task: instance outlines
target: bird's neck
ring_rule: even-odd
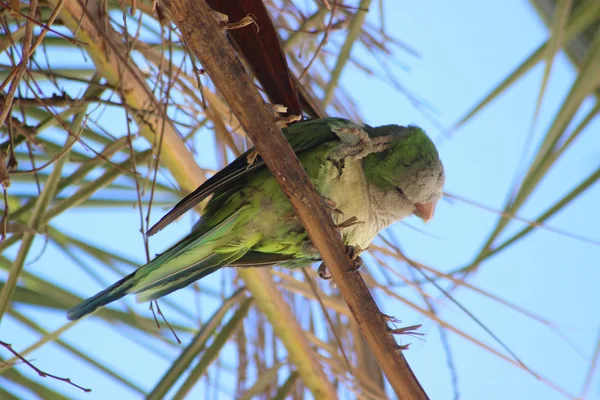
[[[385,172],[384,170],[385,166],[382,162],[385,158],[388,150],[382,152],[370,154],[363,158],[362,161],[366,182],[382,190],[389,190],[393,188],[393,186],[389,181],[385,179]]]

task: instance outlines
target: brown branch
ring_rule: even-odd
[[[26,359],[13,349],[11,344],[1,341],[0,342],[0,346],[4,347],[11,353],[25,364],[35,371],[39,376],[44,378],[47,377],[57,380],[65,382],[87,393],[91,392],[91,389],[82,387],[82,386],[76,384],[69,379],[71,378],[63,378],[43,371],[38,368]]]
[[[127,105],[122,103],[98,98],[89,98],[83,99],[73,98],[64,92],[61,94],[53,94],[48,97],[14,97],[11,103],[13,107],[21,107],[28,108],[45,106],[60,107],[71,107],[86,104],[98,103],[118,107],[128,107]],[[3,108],[6,102],[6,96],[0,94],[0,108]],[[145,110],[136,110],[130,107],[128,108],[136,112],[142,112]]]
[[[0,111],[0,126],[2,126],[8,116],[12,111],[12,101],[22,76],[26,70],[29,63],[30,55],[30,51],[33,39],[33,27],[30,21],[26,23],[26,29],[22,47],[22,58],[19,64],[11,72],[10,76],[14,76],[14,80],[11,81],[9,76],[0,85],[0,91],[3,91],[5,87],[10,81],[11,85],[6,96],[6,101],[3,107]],[[33,0],[30,5],[30,16],[33,17],[37,9],[37,0]]]
[[[349,272],[353,266],[331,218],[293,151],[277,127],[275,117],[269,107],[265,105],[256,87],[226,39],[224,32],[211,15],[211,10],[204,0],[162,0],[168,14],[176,24],[190,49],[198,58],[215,85],[222,93],[241,125],[246,131],[291,203],[334,278],[361,331],[398,397],[402,399],[424,399],[428,398],[409,366],[360,274],[356,272]]]
[[[0,150],[0,187],[2,187],[3,193],[4,207],[2,219],[1,221],[0,244],[5,240],[7,235],[8,229],[9,203],[8,197],[7,188],[10,183],[10,179],[6,170],[5,162],[4,157]]]
[[[38,21],[32,17],[22,13],[17,9],[11,7],[7,4],[3,2],[0,2],[0,11],[5,9],[10,8],[12,13],[38,26],[39,27],[43,28],[43,32],[47,32],[48,31],[69,42],[74,45],[81,45],[85,46],[87,43],[78,40],[74,38],[70,38],[58,31],[50,28],[52,24],[54,19],[49,23],[45,23]],[[43,34],[45,37],[45,33]]]

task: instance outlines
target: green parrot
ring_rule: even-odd
[[[227,266],[249,267],[279,265],[290,268],[321,260],[320,256],[294,212],[290,203],[260,157],[251,149],[217,173],[181,201],[146,234],[153,235],[212,194],[201,218],[188,235],[164,252],[129,275],[68,311],[68,319],[75,320],[130,293],[135,293],[138,303],[155,300]],[[393,223],[413,214],[427,222],[433,217],[436,204],[441,197],[445,178],[443,166],[433,143],[421,128],[390,125],[378,127],[359,125],[341,118],[325,118],[298,122],[282,131],[296,153],[311,181],[324,200],[345,244],[358,249],[366,249],[379,231]]]

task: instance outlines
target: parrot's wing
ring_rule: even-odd
[[[251,205],[243,205],[229,216],[219,223],[211,228],[194,230],[185,238],[136,271],[136,283],[130,292],[136,293],[137,302],[144,302],[156,299],[188,285],[235,261],[244,255],[256,242],[256,237],[244,238],[244,232],[247,219],[252,215],[253,209]]]
[[[248,164],[248,158],[254,149],[250,149],[224,168],[207,180],[195,190],[186,196],[180,201],[164,216],[154,225],[147,231],[146,235],[151,236],[159,232],[182,215],[194,207],[220,188],[225,187],[229,184],[234,184],[237,180],[250,173],[263,167],[264,163],[258,159],[251,165]]]
[[[269,253],[265,253],[253,251],[249,251],[245,255],[234,262],[230,263],[229,266],[234,267],[264,267],[271,266],[294,260],[294,256],[292,255]]]
[[[243,177],[253,172],[264,168],[264,161],[258,155],[251,165],[248,160],[254,149],[252,148],[244,153],[235,160],[211,177],[195,190],[182,199],[178,204],[153,226],[147,231],[147,236],[151,236],[163,229],[193,207],[218,190],[225,190],[238,182]],[[329,141],[353,141],[356,137],[337,134],[331,128],[347,125],[356,126],[353,122],[339,118],[327,118],[299,122],[283,130],[284,135],[296,153],[311,149]]]

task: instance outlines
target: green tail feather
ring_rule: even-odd
[[[223,247],[232,242],[236,237],[237,232],[232,232],[243,209],[239,209],[216,226],[203,231],[202,227],[198,227],[186,237],[148,263],[129,275],[68,311],[67,316],[70,320],[76,320],[130,293],[137,293],[137,302],[144,302],[154,300],[186,286],[193,282],[206,276],[244,256],[254,242],[248,243],[248,247],[232,248],[230,252],[223,252]],[[219,248],[221,252],[214,252]]]
[[[135,283],[134,277],[135,272],[128,275],[111,286],[79,304],[68,311],[67,316],[68,320],[76,320],[94,311],[98,308],[106,305],[121,298],[127,294],[130,293]]]
[[[185,287],[198,280],[241,258],[248,250],[240,250],[239,252],[223,254],[214,253],[199,262],[177,272],[170,276],[166,277],[154,282],[150,285],[143,288],[135,288],[136,300],[140,303],[155,300],[181,288]]]
[[[155,300],[184,287],[196,281],[241,258],[247,251],[241,250],[237,252],[226,254],[220,254],[214,253],[199,262],[181,270],[170,276],[161,279],[149,285],[142,288],[135,287],[138,281],[134,276],[139,270],[127,276],[106,289],[69,310],[67,314],[68,319],[75,320],[91,313],[97,309],[117,300],[130,293],[136,293],[136,300],[140,303]]]

